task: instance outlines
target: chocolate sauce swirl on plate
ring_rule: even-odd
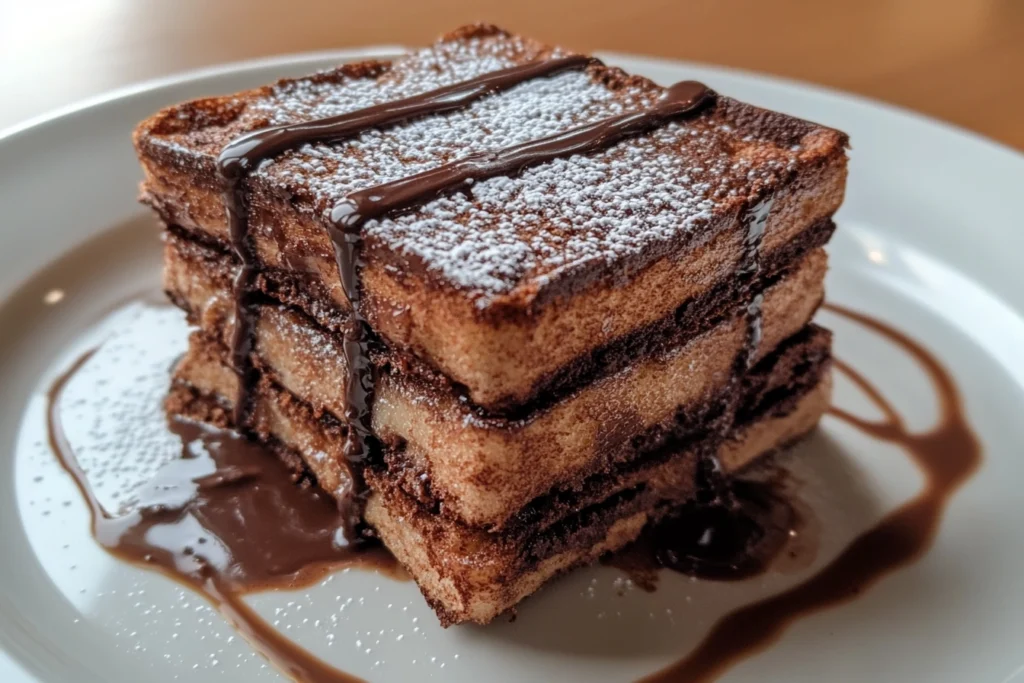
[[[778,595],[740,609],[721,619],[698,647],[685,658],[661,672],[643,679],[645,683],[706,683],[716,679],[741,660],[763,650],[775,643],[792,623],[814,612],[848,603],[884,577],[916,561],[929,549],[938,531],[946,507],[954,493],[972,476],[982,461],[981,445],[967,420],[958,389],[951,375],[927,349],[904,333],[872,317],[837,305],[826,303],[825,308],[868,329],[905,351],[926,372],[939,400],[938,424],[926,432],[909,431],[898,411],[866,377],[846,364],[835,360],[835,367],[855,383],[884,416],[880,421],[871,421],[834,406],[829,414],[873,438],[900,446],[925,475],[925,488],[847,546],[839,556],[810,579]]]
[[[631,136],[640,135],[694,111],[714,98],[714,93],[701,83],[685,81],[667,88],[659,100],[645,109],[612,117],[501,150],[476,153],[413,176],[350,193],[333,207],[328,228],[333,244],[341,284],[351,310],[351,322],[344,334],[344,354],[348,370],[345,416],[347,431],[344,453],[348,464],[349,490],[339,496],[351,539],[361,522],[364,488],[361,469],[379,447],[372,432],[373,370],[369,350],[376,336],[361,311],[362,229],[367,221],[412,208],[453,191],[471,192],[473,182],[519,172],[528,167],[570,155],[594,153]],[[400,123],[414,117],[440,114],[465,107],[481,97],[503,91],[527,80],[596,63],[592,58],[577,55],[525,64],[404,99],[321,120],[279,126],[249,133],[226,145],[217,164],[224,187],[224,198],[233,247],[242,264],[235,282],[235,326],[231,361],[240,378],[234,420],[240,431],[246,431],[253,387],[258,377],[251,360],[254,321],[251,306],[259,266],[249,238],[245,179],[260,163],[274,155],[313,142],[336,143],[370,129]]]

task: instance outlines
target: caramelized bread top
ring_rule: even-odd
[[[471,300],[476,310],[521,311],[579,291],[599,281],[621,283],[652,262],[689,245],[706,243],[715,232],[729,227],[744,208],[805,170],[841,159],[847,138],[840,132],[721,97],[704,111],[589,156],[573,156],[530,168],[515,177],[498,177],[477,183],[468,192],[440,198],[401,215],[370,222],[365,226],[366,257],[413,284],[440,288]],[[263,163],[248,180],[255,212],[297,212],[309,221],[326,223],[328,210],[348,192],[405,177],[478,151],[499,149],[646,106],[661,95],[663,88],[646,79],[598,64],[585,69],[527,81],[505,92],[482,98],[463,110],[366,132],[340,144],[310,144]],[[469,26],[447,35],[434,45],[390,63],[364,62],[223,97],[202,99],[165,109],[139,125],[134,142],[145,167],[171,169],[201,188],[217,189],[216,159],[223,146],[241,134],[267,126],[317,119],[420,93],[506,67],[568,52],[486,26]],[[223,228],[224,218],[212,206],[196,227],[215,234]]]

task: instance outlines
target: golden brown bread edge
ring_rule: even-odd
[[[629,498],[571,531],[566,529],[567,541],[552,543],[552,552],[542,558],[510,559],[508,555],[490,554],[473,537],[463,538],[444,527],[444,522],[405,498],[400,505],[382,496],[370,496],[365,517],[402,565],[408,570],[445,627],[466,622],[486,624],[516,606],[550,580],[577,567],[591,564],[603,555],[619,550],[637,538],[644,527],[656,521],[675,505],[685,502],[694,491],[693,478],[667,471],[659,476],[664,484],[657,490],[665,495],[658,505],[634,503]],[[831,389],[831,377],[826,375],[818,385],[795,401],[791,410],[782,415],[767,414],[763,419],[737,427],[719,449],[718,457],[729,464],[727,474],[755,464],[759,459],[791,446],[813,430],[828,406]],[[466,546],[476,549],[470,559],[457,553]]]
[[[723,98],[707,116],[725,116],[737,128],[735,144],[748,147],[755,157],[757,145],[802,145],[797,164],[773,186],[758,187],[756,196],[738,198],[716,213],[700,233],[633,257],[629,263],[604,264],[567,282],[528,280],[482,309],[467,292],[435,283],[429,273],[398,261],[400,254],[368,247],[362,277],[365,314],[375,330],[392,344],[409,350],[462,386],[475,404],[494,411],[525,403],[544,390],[545,384],[576,358],[669,315],[735,271],[744,254],[742,216],[758,196],[772,195],[775,199],[761,246],[765,254],[780,248],[812,224],[832,216],[842,202],[846,175],[845,134]],[[266,89],[259,89],[167,109],[139,125],[134,140],[145,174],[141,195],[167,223],[227,247],[225,211],[214,172],[214,154],[197,155],[161,143],[161,135],[188,125],[214,125]],[[341,313],[347,308],[321,214],[256,182],[251,187],[250,233],[262,267],[303,273],[324,306]],[[335,76],[321,74],[312,78],[372,78],[389,68],[385,63],[342,66]],[[495,31],[491,26],[454,32],[449,39],[463,40]],[[194,110],[202,112],[190,119],[177,114]],[[542,45],[530,54],[550,51]]]
[[[589,383],[622,370],[636,358],[654,354],[681,344],[747,305],[756,292],[784,276],[809,253],[827,243],[835,227],[829,218],[813,224],[785,244],[761,257],[759,270],[753,278],[725,277],[666,317],[641,327],[607,344],[597,346],[565,365],[542,385],[543,391],[527,402],[496,412],[475,404],[460,385],[400,347],[383,343],[383,360],[378,358],[378,364],[385,362],[397,371],[416,376],[431,384],[459,394],[461,402],[472,406],[477,416],[522,419],[558,401]],[[237,260],[229,252],[198,240],[180,229],[165,229],[165,289],[170,298],[187,310],[198,311],[194,289],[222,292],[226,306],[237,270]],[[296,272],[271,269],[259,272],[255,280],[256,291],[267,299],[299,310],[325,329],[340,335],[348,324],[347,316],[325,308],[313,282]]]
[[[552,577],[625,545],[639,534],[642,527],[691,497],[695,490],[695,467],[698,454],[712,448],[729,474],[735,473],[760,457],[792,443],[813,428],[828,405],[830,389],[829,333],[811,326],[747,374],[734,398],[737,421],[724,442],[715,432],[707,436],[699,425],[685,437],[634,463],[623,464],[614,474],[595,477],[597,485],[585,495],[554,497],[545,504],[552,509],[537,514],[533,520],[500,533],[490,533],[461,524],[426,508],[405,492],[390,469],[373,468],[366,474],[372,491],[365,516],[388,547],[410,571],[444,625],[472,621],[485,624],[520,601]],[[259,438],[280,452],[299,469],[306,468],[318,480],[328,478],[340,455],[339,426],[264,378],[257,391],[256,428]],[[223,395],[234,375],[214,357],[190,359],[208,370],[192,376],[198,385],[176,378],[167,406],[171,412],[229,427],[230,400]],[[203,346],[189,353],[201,355]]]
[[[374,410],[374,430],[388,444],[401,444],[405,489],[426,504],[469,525],[500,530],[534,499],[555,487],[571,489],[589,476],[633,455],[653,438],[671,429],[680,413],[693,413],[696,407],[727,387],[748,335],[748,321],[729,306],[727,316],[696,337],[652,355],[636,358],[619,372],[587,384],[561,400],[522,419],[481,418],[456,393],[400,373],[379,373]],[[270,303],[259,308],[255,344],[256,365],[273,380],[319,412],[344,415],[344,394],[340,380],[346,374],[338,337],[297,311]],[[233,272],[207,260],[196,260],[192,250],[171,239],[167,242],[165,284],[172,297],[190,312],[190,320],[200,328],[214,354],[226,357],[232,322],[231,294],[225,288]],[[762,338],[755,360],[766,356],[807,324],[823,297],[823,282],[828,260],[820,247],[804,256],[764,292]],[[323,480],[326,491],[342,490],[343,481]]]

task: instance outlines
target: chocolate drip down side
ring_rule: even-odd
[[[501,150],[476,153],[412,176],[351,193],[333,207],[328,228],[333,245],[341,283],[352,313],[351,326],[345,331],[343,348],[348,371],[345,414],[347,433],[344,452],[349,472],[350,489],[344,497],[350,532],[360,525],[363,492],[362,467],[379,449],[371,426],[374,380],[369,350],[376,336],[361,312],[362,229],[368,221],[411,208],[455,191],[470,192],[473,182],[504,175],[513,175],[528,167],[572,155],[594,153],[627,138],[646,133],[698,108],[714,98],[714,92],[698,82],[686,81],[671,86],[655,104],[642,110],[616,116]],[[270,128],[241,137],[224,148],[219,160],[232,245],[243,265],[235,282],[235,331],[231,358],[240,381],[234,422],[244,431],[247,425],[251,391],[257,376],[250,357],[254,320],[250,307],[256,262],[249,239],[244,179],[260,162],[286,150],[313,142],[337,142],[365,130],[393,124],[418,116],[443,113],[468,106],[472,101],[533,78],[593,63],[589,57],[573,56],[513,67],[413,97],[364,109],[334,118]]]
[[[746,229],[743,246],[744,252],[737,274],[752,283],[761,271],[761,248],[768,218],[774,202],[774,197],[769,196],[751,206],[741,219],[741,223]],[[746,308],[748,324],[748,334],[746,347],[744,352],[746,368],[750,367],[756,358],[763,334],[762,325],[762,314],[763,294],[757,292],[751,298]]]
[[[742,377],[753,367],[763,335],[762,310],[764,296],[762,291],[753,291],[761,273],[761,247],[768,218],[775,199],[770,195],[749,205],[740,217],[740,224],[746,231],[743,240],[743,251],[735,276],[741,280],[741,291],[749,293],[750,297],[742,309],[747,325],[747,333],[744,346],[737,358],[729,390],[724,393],[728,396],[734,393],[738,379]],[[704,516],[715,515],[739,507],[731,483],[724,473],[716,454],[718,446],[717,442],[701,452],[697,473],[701,499],[699,503]],[[715,420],[719,440],[725,440],[732,429],[736,418],[734,406],[723,403]]]
[[[413,176],[351,193],[332,209],[330,231],[342,286],[352,306],[353,324],[345,336],[344,347],[349,376],[345,416],[349,426],[344,452],[351,463],[362,464],[370,457],[374,441],[371,419],[374,384],[368,348],[374,335],[369,324],[359,312],[360,293],[358,273],[362,266],[361,256],[362,230],[367,221],[416,206],[442,195],[457,191],[469,191],[474,182],[497,176],[514,174],[528,167],[566,156],[591,153],[608,147],[623,139],[649,131],[680,115],[693,111],[713,97],[713,93],[699,82],[687,81],[672,86],[654,106],[641,111],[612,117],[564,132],[497,151],[477,153]]]
[[[242,265],[234,284],[235,324],[232,346],[232,364],[239,378],[239,391],[235,403],[234,423],[243,432],[247,430],[252,389],[259,376],[251,361],[255,319],[251,304],[257,270],[255,254],[248,234],[249,222],[245,180],[263,161],[283,152],[314,142],[337,143],[367,130],[403,122],[416,117],[458,110],[485,96],[506,90],[528,80],[572,69],[582,69],[596,60],[582,55],[572,55],[512,67],[414,96],[323,119],[262,129],[237,138],[222,150],[218,162],[231,243]],[[372,379],[364,347],[370,334],[358,317],[358,295],[353,295],[353,288],[345,287],[355,318],[355,331],[346,336],[346,349],[351,348],[349,391],[362,404],[372,400]],[[350,418],[350,434],[346,451],[357,465],[367,457],[368,434],[362,434],[362,423],[353,428],[361,411],[355,410]],[[357,494],[362,487],[358,471],[350,466],[352,493]],[[349,514],[351,531],[359,524],[359,510],[354,508]]]

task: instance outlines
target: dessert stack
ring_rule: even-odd
[[[831,334],[810,322],[823,297],[827,242],[845,188],[847,139],[840,132],[738,102],[691,81],[665,88],[587,57],[486,26],[469,26],[392,63],[364,62],[227,96],[193,101],[161,111],[137,127],[134,142],[145,173],[141,195],[164,223],[166,291],[194,325],[188,353],[174,369],[168,412],[240,431],[265,444],[291,467],[297,481],[322,486],[351,516],[350,534],[377,536],[410,572],[444,624],[491,621],[557,575],[623,546],[711,486],[809,433],[829,404]]]

